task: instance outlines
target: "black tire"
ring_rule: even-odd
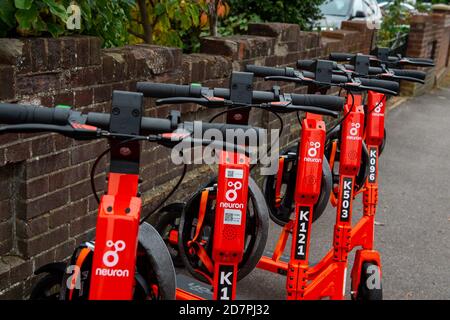
[[[165,244],[156,229],[149,224],[145,222],[140,225],[139,230],[135,277],[136,283],[134,291],[133,300],[174,300],[176,293],[176,277],[174,268],[171,257]],[[81,271],[84,275],[81,285],[82,291],[76,288],[71,300],[87,300],[89,291],[90,281],[90,272],[92,265],[93,250],[95,250],[94,243],[89,243],[90,252],[81,267]],[[61,291],[59,296],[61,300],[68,300],[69,296],[69,291],[67,287],[61,287]],[[76,260],[79,253],[79,249],[89,247],[83,243],[74,253],[68,265],[71,265]],[[62,279],[61,283],[66,283],[68,279],[71,275],[62,271],[61,275]],[[152,289],[157,287],[157,291]]]
[[[55,273],[48,273],[43,277],[39,280],[36,283],[33,287],[30,296],[30,300],[59,300],[60,298],[61,285],[63,280],[63,275]]]
[[[379,149],[380,149],[379,153],[380,157],[386,145],[387,135],[386,128],[384,128],[384,138],[381,144]]]
[[[182,209],[178,210],[170,210],[170,208],[167,208],[167,212],[165,208],[163,210],[154,214],[154,218],[151,223],[158,232],[164,241],[168,249],[175,267],[180,268],[184,267],[184,263],[180,256],[178,245],[174,245],[170,243],[168,238],[170,230],[176,229],[178,232],[179,224],[179,220],[181,219]]]
[[[281,204],[279,208],[275,207],[275,198],[274,189],[275,179],[274,175],[265,176],[263,184],[263,190],[267,203],[271,220],[282,227],[288,223],[294,210],[294,198],[296,174],[296,164],[293,164],[290,170],[286,172],[288,177],[287,186],[285,194],[282,198]],[[328,204],[329,199],[332,188],[332,173],[327,159],[324,156],[323,167],[323,171],[321,184],[322,186],[322,191],[314,208],[313,222],[320,218]],[[281,152],[280,154],[297,153],[298,146],[296,145]]]
[[[139,246],[146,254],[141,261],[137,260],[137,271],[143,276],[147,283],[156,284],[158,287],[159,299],[164,300],[174,300],[176,295],[176,276],[174,267],[171,256],[163,240],[155,228],[145,222],[141,224],[139,231]]]
[[[361,277],[359,286],[356,297],[356,300],[382,300],[382,288],[380,268],[375,264],[368,262],[364,262],[362,266],[361,273]],[[376,270],[376,272],[372,272],[371,269]],[[376,280],[374,285],[373,280]],[[376,284],[379,284],[378,289]],[[378,278],[372,278],[376,276]]]
[[[269,211],[264,196],[255,181],[249,176],[248,196],[249,198],[247,209],[247,213],[246,234],[251,234],[252,236],[246,239],[244,255],[241,262],[238,267],[238,281],[242,279],[250,273],[256,266],[263,254],[268,236],[269,216]],[[195,278],[208,284],[208,280],[200,273],[196,271],[197,258],[189,255],[189,250],[186,244],[191,238],[192,217],[197,211],[202,189],[208,187],[212,187],[216,182],[215,178],[201,187],[187,202],[180,221],[179,234],[179,242],[180,254],[183,260],[186,270]],[[209,239],[208,244],[204,247],[211,256],[212,246],[213,222],[215,207],[208,208],[209,212],[205,220],[208,226],[203,229],[208,227]]]

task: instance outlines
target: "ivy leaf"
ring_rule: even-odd
[[[14,15],[15,11],[15,8],[12,0],[0,0],[0,21],[2,21],[10,28],[14,27],[16,22]],[[2,27],[2,31],[3,30],[7,29]]]
[[[33,3],[33,0],[15,0],[15,6],[17,9],[21,9],[26,10],[30,9]]]
[[[53,22],[49,22],[47,25],[48,30],[51,34],[53,37],[57,37],[63,34],[65,30],[63,26],[59,24]]]
[[[56,16],[60,18],[64,23],[66,22],[68,18],[67,14],[66,9],[62,4],[58,4],[53,0],[43,0],[44,3],[47,4],[48,8],[49,8],[51,13]]]
[[[48,30],[47,28],[47,24],[44,22],[40,16],[39,15],[34,23],[32,23],[33,27],[33,29],[39,32],[44,32]]]
[[[155,14],[157,16],[159,16],[163,14],[164,12],[165,14],[166,8],[161,3],[157,3],[154,8]]]
[[[20,9],[16,12],[15,16],[19,24],[19,29],[29,30],[31,27],[33,23],[35,23],[38,17],[38,12],[36,6],[31,6],[28,10],[24,10]]]
[[[1,19],[0,21],[0,37],[6,37],[8,31],[8,27]]]

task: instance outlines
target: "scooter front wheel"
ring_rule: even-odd
[[[63,279],[63,274],[55,273],[47,273],[44,277],[37,281],[32,290],[30,296],[30,300],[60,300],[60,296],[61,286]]]

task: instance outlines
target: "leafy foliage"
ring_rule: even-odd
[[[124,45],[128,40],[128,35],[127,30],[130,10],[134,3],[132,0],[80,0],[76,2],[68,0],[0,0],[0,36],[37,36],[50,34],[54,37],[75,33],[77,33],[100,36],[104,41],[104,47]],[[71,3],[79,5],[81,9],[81,29],[72,31],[66,28],[66,23],[69,16],[67,9]]]
[[[244,12],[236,15],[232,15],[228,17],[219,23],[218,31],[220,35],[225,36],[236,34],[241,34],[247,32],[249,23],[255,23],[263,21],[257,14],[251,13],[249,14]]]
[[[389,5],[389,6],[385,12],[382,23],[381,28],[378,33],[378,44],[383,47],[391,47],[391,45],[396,39],[400,35],[409,32],[409,26],[410,14],[406,11],[403,10],[401,5],[402,1],[400,0],[392,0]]]
[[[139,5],[134,8],[132,12],[132,24],[130,30],[133,36],[132,42],[139,43],[139,42],[154,43],[162,45],[180,47],[187,51],[195,51],[193,48],[198,40],[202,31],[206,26],[201,24],[200,18],[202,11],[206,11],[206,6],[204,2],[193,0],[150,0],[148,1],[140,1]]]
[[[255,15],[259,17],[264,21],[271,22],[282,22],[299,24],[303,30],[308,30],[312,28],[312,23],[321,17],[319,6],[325,1],[323,0],[292,0],[288,1],[276,0],[229,0],[228,2],[231,7],[231,16],[238,16],[244,14],[244,16],[251,19],[251,16],[255,17]]]

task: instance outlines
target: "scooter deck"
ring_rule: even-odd
[[[212,286],[204,283],[187,275],[181,273],[177,273],[177,288],[189,293],[190,294],[194,295],[202,300],[213,300],[213,291]],[[244,298],[236,294],[236,300],[243,300]]]

